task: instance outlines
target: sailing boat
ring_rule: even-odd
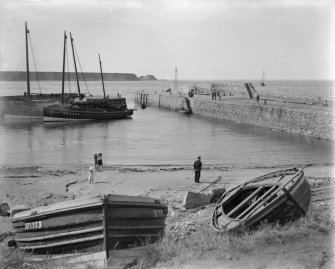
[[[28,35],[30,32],[27,26],[27,22],[25,22],[25,30],[26,64],[27,88],[23,95],[8,96],[4,96],[0,97],[0,114],[3,118],[6,116],[10,118],[43,118],[43,107],[50,105],[59,103],[62,94],[41,94],[43,93],[35,94],[31,93],[30,88],[30,83],[29,60]],[[67,94],[66,97],[67,100],[75,95],[72,94]]]
[[[67,35],[65,30],[64,35],[63,69],[62,84],[62,96],[60,105],[52,105],[43,109],[43,120],[51,122],[60,121],[83,120],[106,120],[126,118],[133,114],[133,110],[127,108],[126,99],[118,96],[118,98],[106,98],[100,54],[99,55],[99,60],[104,98],[97,96],[84,96],[81,94],[76,64],[76,60],[73,45],[73,39],[71,33],[70,34],[71,44],[73,55],[75,71],[77,83],[78,94],[79,98],[73,99],[70,104],[64,104],[64,94],[65,60]]]
[[[265,73],[263,69],[263,72],[262,79],[261,86],[266,86],[264,81],[265,79]]]

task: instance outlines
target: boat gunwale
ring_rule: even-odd
[[[293,184],[287,190],[288,194],[294,188],[296,187],[298,183],[302,181],[306,181],[303,169],[299,168],[294,168],[273,172],[248,181],[233,188],[227,192],[221,197],[214,210],[212,218],[212,225],[216,230],[221,231],[225,231],[225,229],[221,229],[218,223],[218,218],[224,218],[230,221],[225,227],[232,222],[243,224],[250,221],[250,219],[258,219],[261,214],[267,209],[271,207],[276,201],[277,204],[279,199],[284,199],[284,203],[287,199],[287,194],[284,190],[287,184],[288,184],[294,180]],[[241,219],[231,218],[226,215],[223,210],[223,202],[225,199],[229,199],[229,194],[235,194],[247,186],[253,186],[249,184],[258,183],[260,184],[254,185],[254,187],[262,185],[261,183],[261,179],[264,180],[269,179],[272,177],[277,177],[282,174],[287,175],[295,175],[285,183],[273,183],[272,186],[280,185],[274,192],[268,194],[271,195],[266,197],[256,208],[261,206],[264,202],[276,193],[283,190],[283,193],[279,195],[265,206],[263,209],[250,215],[250,211],[247,215],[246,214],[247,218]],[[220,216],[217,216],[219,207],[221,208],[221,212]],[[295,173],[286,173],[284,172],[295,171]],[[283,180],[282,176],[280,180]]]
[[[64,215],[65,214],[71,213],[78,210],[83,208],[88,209],[103,207],[104,202],[107,207],[120,207],[125,208],[129,207],[136,208],[150,208],[166,210],[169,207],[165,204],[157,203],[154,202],[158,199],[152,199],[152,203],[147,200],[147,202],[143,201],[138,202],[134,201],[129,202],[125,201],[108,200],[107,195],[106,197],[102,196],[94,196],[75,200],[66,201],[58,203],[57,202],[57,206],[65,205],[75,201],[79,203],[81,199],[84,202],[90,199],[100,199],[102,200],[94,203],[78,205],[71,207],[71,206],[63,208],[59,208],[55,209],[51,208],[55,205],[50,205],[50,211],[48,211],[48,208],[40,207],[35,209],[31,209],[26,211],[19,212],[14,215],[12,221],[14,223],[21,221],[26,221],[38,219],[49,216],[60,214]],[[38,213],[34,213],[39,209],[46,210]],[[163,215],[167,215],[163,211]]]

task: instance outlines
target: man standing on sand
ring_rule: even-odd
[[[198,183],[199,183],[200,178],[200,174],[202,167],[201,157],[199,155],[198,160],[197,159],[194,163],[195,178],[195,182]]]

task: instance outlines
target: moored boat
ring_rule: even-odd
[[[28,35],[30,32],[27,26],[27,21],[25,24],[26,56],[26,69],[27,85],[27,89],[22,95],[4,96],[0,96],[0,114],[2,117],[17,118],[43,118],[43,107],[60,103],[61,99],[61,93],[57,94],[51,93],[47,94],[43,93],[39,93],[35,94],[31,93],[30,86],[29,56],[28,50]],[[69,93],[65,95],[65,102],[78,95]]]
[[[70,104],[64,104],[63,99],[63,96],[61,104],[49,106],[43,109],[43,121],[60,121],[83,120],[109,120],[127,118],[133,114],[133,110],[127,108],[126,99],[119,96],[116,98],[110,98],[106,96],[103,77],[101,62],[99,53],[99,60],[101,75],[104,96],[85,96],[81,94],[80,89],[76,65],[75,54],[73,48],[73,39],[71,33],[70,33],[73,56],[76,78],[77,80],[78,98],[72,100]],[[64,81],[65,63],[66,43],[67,37],[65,31],[64,36],[63,70],[62,89],[62,97],[64,94]]]
[[[91,252],[106,251],[107,257],[110,250],[124,249],[140,245],[145,242],[154,242],[163,234],[165,226],[165,219],[167,215],[167,206],[156,199],[144,197],[117,195],[106,195],[104,196],[96,196],[75,200],[67,201],[16,213],[13,217],[13,225],[15,233],[15,240],[19,249],[45,253],[58,253]]]
[[[220,199],[215,208],[212,218],[212,224],[215,229],[219,231],[231,231],[241,227],[251,227],[257,225],[262,221],[273,222],[283,222],[296,219],[306,214],[309,208],[311,200],[311,189],[304,175],[304,170],[297,168],[292,168],[271,173],[248,181],[226,192]]]

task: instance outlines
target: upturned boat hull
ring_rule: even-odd
[[[105,196],[97,196],[64,202],[48,206],[17,213],[13,217],[13,225],[15,232],[15,239],[19,248],[25,250],[33,251],[41,253],[57,253],[90,252],[106,251],[108,257],[108,252],[112,250],[130,248],[148,241],[152,242],[157,240],[164,232],[167,207],[165,204],[161,204],[159,200],[143,197],[115,195],[109,195]]]
[[[283,222],[296,219],[306,214],[309,208],[311,200],[311,189],[305,177],[302,169],[293,168],[272,173],[263,176],[249,181],[230,190],[221,197],[213,213],[212,222],[214,229],[221,231],[229,231],[234,230],[242,226],[247,227],[257,226],[261,221],[274,222]]]

